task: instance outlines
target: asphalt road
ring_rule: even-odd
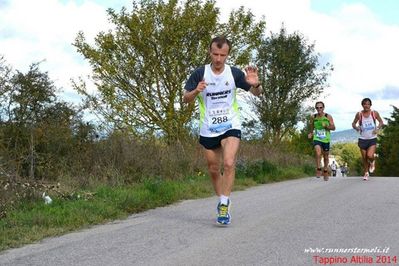
[[[265,185],[238,192],[232,194],[232,224],[227,227],[217,226],[214,221],[217,201],[217,197],[185,201],[167,207],[159,208],[135,215],[123,220],[54,238],[50,238],[38,243],[0,253],[0,265],[124,265],[304,265],[399,265],[399,178],[371,177],[369,181],[364,181],[359,177],[335,177],[326,182],[321,179],[309,178]]]

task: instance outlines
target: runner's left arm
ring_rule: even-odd
[[[378,126],[376,126],[376,128],[377,130],[381,129],[384,125],[384,123],[380,115],[377,111],[374,111],[376,116],[376,118],[378,122]]]
[[[314,118],[312,115],[310,118],[310,122],[308,123],[310,123],[309,127],[310,131],[308,134],[308,138],[310,139],[313,138],[314,124]]]
[[[327,117],[329,120],[329,125],[327,126],[326,127],[327,130],[334,131],[336,129],[333,119],[331,115],[328,115]]]
[[[359,113],[357,112],[352,123],[352,128],[356,130],[356,131],[360,131],[360,126],[357,126],[357,122],[359,121]]]
[[[251,85],[251,87],[249,91],[254,95],[256,96],[260,96],[262,94],[263,90],[261,84],[259,80],[258,74],[258,70],[256,67],[252,66],[247,66],[245,69],[246,75],[245,79],[247,83]]]

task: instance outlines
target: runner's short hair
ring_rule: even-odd
[[[361,105],[363,105],[367,102],[369,102],[371,106],[372,104],[372,102],[370,98],[365,98],[361,101]]]
[[[324,103],[321,101],[319,101],[315,103],[315,109],[318,104],[322,104],[324,109],[325,106]]]
[[[225,44],[227,44],[229,48],[229,52],[231,48],[231,42],[224,36],[217,36],[212,39],[210,44],[209,49],[211,49],[213,43],[217,43],[216,44],[219,49]]]

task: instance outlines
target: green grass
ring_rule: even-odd
[[[105,223],[117,219],[122,219],[131,214],[166,205],[182,200],[207,197],[215,195],[209,177],[203,175],[187,177],[181,180],[164,180],[160,178],[148,179],[139,184],[121,187],[101,186],[92,191],[81,191],[81,195],[94,195],[90,197],[74,197],[70,199],[59,199],[55,198],[52,204],[46,205],[41,201],[22,202],[14,208],[8,211],[7,216],[0,221],[0,251],[41,240],[46,237],[61,235],[71,231],[88,227],[92,225]],[[260,161],[248,166],[238,166],[234,190],[242,190],[258,184],[262,184],[307,176],[311,168],[302,167],[280,168],[268,162]]]

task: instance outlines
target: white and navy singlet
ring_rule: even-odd
[[[187,91],[193,91],[201,80],[205,80],[207,86],[204,91],[197,95],[199,105],[200,117],[200,135],[204,137],[216,137],[223,134],[230,129],[241,129],[240,112],[236,97],[236,89],[241,88],[247,91],[252,87],[245,80],[245,74],[240,69],[226,65],[223,72],[217,75],[213,73],[210,63],[195,70],[187,82],[185,88]]]

